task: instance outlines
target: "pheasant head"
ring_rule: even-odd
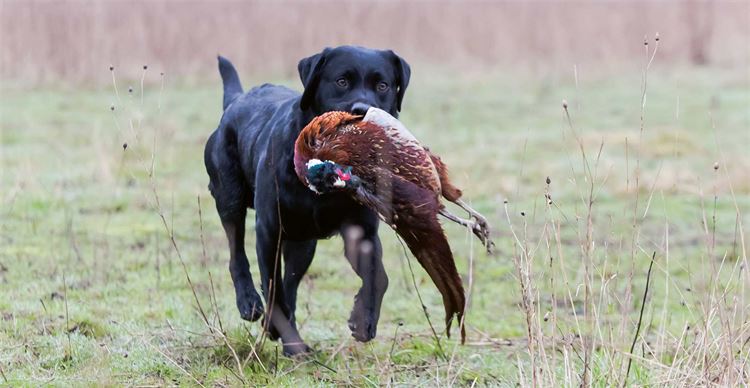
[[[345,112],[334,111],[325,113],[315,118],[302,130],[295,143],[294,158],[294,166],[296,174],[311,190],[319,194],[350,189],[356,189],[361,181],[351,173],[352,168],[335,163],[346,159],[345,151],[328,147],[328,141],[335,136],[341,127],[361,119],[362,117]]]
[[[306,166],[307,172],[305,177],[309,188],[317,194],[323,194],[336,191],[356,190],[361,183],[360,179],[351,173],[352,167],[345,167],[329,160],[323,161],[316,159],[312,159],[307,162]]]

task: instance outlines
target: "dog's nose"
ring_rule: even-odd
[[[360,102],[357,102],[352,105],[351,109],[351,113],[355,114],[356,115],[365,115],[371,106],[368,104]]]

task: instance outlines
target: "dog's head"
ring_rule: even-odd
[[[344,111],[364,115],[369,107],[376,107],[386,111],[397,118],[410,77],[410,67],[403,59],[390,50],[376,50],[351,46],[342,46],[334,48],[326,48],[320,53],[303,59],[299,62],[298,69],[304,88],[300,104],[301,109],[317,115],[330,111]]]

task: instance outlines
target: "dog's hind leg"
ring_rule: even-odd
[[[292,241],[286,240],[283,244],[284,266],[284,273],[283,284],[286,307],[289,313],[290,323],[296,328],[296,319],[295,315],[296,307],[297,292],[300,281],[308,269],[314,257],[317,240],[301,241]]]
[[[383,297],[388,286],[388,279],[382,261],[382,247],[377,232],[379,220],[376,213],[363,208],[363,213],[360,219],[344,223],[341,229],[341,233],[344,238],[345,256],[356,273],[362,280],[362,285],[355,297],[355,302],[348,322],[353,337],[358,341],[367,342],[376,336],[377,326]]]
[[[209,139],[206,147],[205,162],[210,179],[209,188],[216,202],[216,207],[228,240],[230,255],[229,268],[236,294],[236,303],[242,318],[249,321],[256,321],[262,316],[263,312],[262,300],[256,290],[249,269],[244,243],[247,208],[252,197],[251,191],[244,180],[237,160],[236,141],[227,141],[226,129],[214,133]]]

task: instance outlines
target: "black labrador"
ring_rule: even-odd
[[[362,281],[349,321],[353,337],[362,342],[375,338],[382,299],[389,283],[382,262],[382,248],[377,234],[379,221],[377,214],[341,194],[316,195],[299,181],[293,167],[293,145],[301,129],[317,115],[333,110],[364,114],[369,107],[378,107],[397,117],[410,77],[410,66],[391,50],[382,51],[350,46],[343,46],[324,50],[299,62],[298,69],[305,90],[302,94],[281,86],[264,84],[244,94],[236,71],[227,59],[219,57],[219,69],[224,85],[223,114],[218,127],[207,141],[204,157],[210,181],[209,186],[229,242],[230,260],[229,267],[236,293],[236,303],[242,318],[253,322],[265,314],[264,325],[272,339],[282,338],[284,352],[291,355],[308,352],[309,348],[300,337],[295,324],[296,295],[299,283],[312,261],[318,239],[328,238],[337,233],[345,237],[345,256]],[[255,209],[256,251],[266,305],[265,311],[250,274],[244,242],[247,207]],[[283,275],[280,260],[281,252],[284,258]]]

